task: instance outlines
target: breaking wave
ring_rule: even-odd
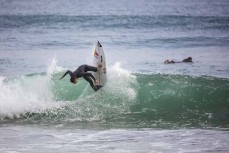
[[[160,74],[134,74],[124,69],[117,63],[110,67],[108,71],[108,81],[105,87],[95,93],[90,87],[87,82],[81,79],[77,85],[72,85],[67,77],[62,80],[57,79],[64,73],[64,68],[58,67],[55,58],[48,68],[47,73],[37,74],[33,74],[13,79],[8,79],[4,77],[0,76],[0,122],[5,123],[12,122],[54,124],[75,124],[79,125],[90,124],[94,124],[105,125],[115,127],[155,127],[162,128],[185,127],[229,127],[229,80],[220,78],[208,77],[209,76],[196,77],[180,75]]]

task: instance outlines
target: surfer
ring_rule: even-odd
[[[187,57],[189,58],[184,59],[182,62],[192,62],[192,57]]]
[[[163,62],[166,64],[170,64],[177,63],[188,62],[192,62],[192,57],[189,57],[182,60],[183,61],[178,61],[170,60],[168,59]]]
[[[170,60],[168,59],[163,62],[166,64],[176,63],[175,62],[174,60]]]
[[[83,77],[86,81],[88,81],[93,90],[95,91],[99,90],[102,86],[98,85],[97,86],[98,82],[95,78],[91,73],[88,73],[88,71],[90,71],[97,72],[100,67],[101,69],[102,65],[99,65],[98,68],[96,67],[91,66],[87,65],[82,65],[80,66],[73,72],[72,72],[69,70],[66,72],[65,73],[60,79],[61,80],[63,78],[68,74],[69,74],[71,78],[70,77],[70,82],[74,84],[76,84],[77,83],[79,78]]]

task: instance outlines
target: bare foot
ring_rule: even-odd
[[[95,83],[95,85],[98,85],[98,80],[96,80]]]

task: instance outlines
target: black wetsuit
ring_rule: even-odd
[[[92,78],[95,82],[96,81],[95,77],[90,73],[86,72],[89,71],[97,72],[98,69],[95,67],[87,65],[82,65],[77,68],[79,69],[77,69],[73,72],[72,72],[69,70],[62,76],[65,77],[65,75],[69,74],[71,77],[72,78],[79,78],[83,77],[84,79],[90,83],[90,85],[94,91],[96,91],[100,88],[102,87],[100,86],[94,85],[93,80],[92,82]]]

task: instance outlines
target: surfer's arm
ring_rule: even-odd
[[[66,73],[65,71],[65,73],[60,79],[64,78],[68,73],[71,77],[72,73],[69,69]]]
[[[82,72],[82,76],[87,76],[91,77],[94,81],[96,81],[95,77],[90,73],[84,72],[83,74]]]

